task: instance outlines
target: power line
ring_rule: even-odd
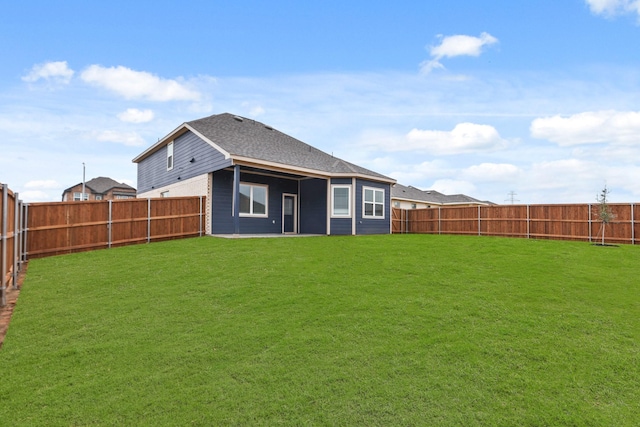
[[[513,190],[508,193],[509,198],[504,200],[510,202],[510,204],[516,204],[514,203],[520,201],[519,199],[515,199],[515,196],[517,196],[517,193]]]

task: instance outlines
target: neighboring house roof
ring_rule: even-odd
[[[434,190],[423,190],[410,186],[405,186],[400,184],[396,184],[392,187],[391,194],[391,198],[404,200],[412,202],[430,203],[443,205],[450,204],[494,204],[486,201],[481,201],[472,197],[463,194],[451,195],[446,195]]]
[[[188,130],[193,132],[226,156],[237,161],[256,161],[260,163],[269,163],[298,168],[302,170],[314,171],[336,176],[363,176],[392,183],[396,180],[330,155],[258,121],[226,113],[222,113],[184,123],[166,137],[135,158],[133,162],[139,162],[154,152],[165,146],[175,138]]]
[[[85,187],[90,189],[93,193],[98,194],[103,194],[114,188],[129,190],[135,193],[136,189],[124,183],[120,183],[110,178],[106,177],[97,177],[85,182]],[[64,193],[71,191],[75,187],[83,183],[78,183],[73,186],[66,189]]]

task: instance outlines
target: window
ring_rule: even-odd
[[[240,203],[239,207],[241,216],[254,216],[267,217],[268,206],[267,202],[268,198],[268,187],[264,185],[250,184],[240,183]]]
[[[363,187],[363,217],[368,218],[384,219],[384,203],[385,197],[384,190],[382,189],[366,187]]]
[[[331,197],[332,208],[331,213],[332,217],[351,217],[351,196],[350,198],[351,186],[344,186],[336,185],[331,187],[332,191],[332,199]]]
[[[167,170],[172,170],[174,162],[173,163],[174,151],[173,141],[167,145]]]
[[[393,204],[394,207],[396,208],[400,208],[400,202],[398,201],[394,201]]]
[[[411,209],[417,209],[417,205],[416,203],[412,203],[411,205]]]
[[[79,192],[74,192],[73,195],[73,200],[76,201],[84,200],[88,200],[89,196],[88,193],[84,193],[84,197],[82,197],[83,193]]]
[[[97,200],[103,200],[103,196],[101,195],[96,195],[95,198]]]
[[[135,197],[132,195],[115,195],[115,199],[131,199]],[[160,196],[163,197],[167,197],[165,196]],[[167,191],[166,193],[168,193]]]
[[[165,191],[160,193],[160,197],[163,198],[169,197],[169,191]]]

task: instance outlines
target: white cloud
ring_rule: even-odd
[[[530,171],[530,179],[527,180],[530,185],[535,185],[535,188],[549,190],[563,188],[572,188],[575,182],[585,183],[597,177],[599,173],[597,170],[597,166],[590,162],[577,159],[561,159],[563,160],[546,161],[533,164]]]
[[[448,179],[441,179],[436,181],[428,188],[439,192],[448,195],[460,194],[464,194],[469,195],[475,193],[476,187],[473,183],[466,181],[462,180]]]
[[[58,198],[54,198],[54,196],[51,192],[47,192],[39,190],[30,190],[19,193],[19,196],[22,201],[26,203],[40,202],[47,201],[51,201],[55,200],[59,201],[61,196],[61,192]]]
[[[586,2],[589,6],[592,13],[599,15],[603,15],[611,17],[617,15],[630,13],[633,14],[637,14],[640,18],[640,0],[586,0]]]
[[[609,110],[607,111],[585,112],[567,117],[557,116],[536,119],[531,123],[530,130],[532,137],[551,141],[563,146],[599,143],[624,144],[637,144],[640,140],[640,112],[629,111],[623,112]]]
[[[51,82],[68,84],[74,74],[73,70],[69,68],[66,61],[53,61],[55,62],[50,62],[34,65],[31,70],[27,75],[22,77],[22,80],[26,82],[32,83],[42,79]]]
[[[25,188],[30,189],[54,189],[59,188],[61,187],[59,183],[57,181],[53,180],[34,180],[27,182],[24,186]]]
[[[246,111],[248,112],[248,116],[251,117],[257,117],[262,115],[266,113],[266,111],[261,105],[254,103],[245,101],[247,102],[241,102],[241,107]]]
[[[260,106],[256,106],[256,107],[251,108],[249,113],[250,113],[251,116],[256,117],[262,115],[266,112],[264,108]]]
[[[437,68],[444,68],[444,65],[439,61],[443,58],[448,58],[460,56],[469,56],[478,57],[485,46],[497,43],[498,39],[484,31],[479,37],[475,37],[466,35],[455,35],[445,37],[441,35],[437,36],[442,39],[440,45],[430,47],[431,60],[424,61],[421,65],[421,71],[426,74]]]
[[[448,176],[453,176],[457,173],[457,169],[453,168],[445,161],[438,159],[431,161],[427,161],[417,164],[396,161],[390,159],[386,162],[393,165],[384,167],[374,168],[373,170],[392,170],[389,176],[397,180],[401,184],[417,186],[423,186],[431,180]]]
[[[477,182],[485,182],[508,181],[517,179],[522,172],[520,168],[512,164],[483,163],[471,166],[462,171],[462,176],[469,180]]]
[[[144,123],[152,121],[154,117],[153,111],[148,109],[144,110],[141,110],[133,108],[130,108],[116,116],[122,121],[132,123]]]
[[[102,142],[112,142],[125,145],[126,146],[142,146],[146,144],[146,142],[138,133],[134,132],[124,132],[109,130],[104,131],[96,132],[91,137]]]
[[[452,131],[425,130],[413,129],[405,136],[408,143],[393,147],[395,151],[407,151],[414,150],[424,152],[429,152],[435,154],[456,154],[483,151],[493,151],[506,147],[508,143],[501,137],[496,129],[489,125],[483,125],[471,123],[460,123],[455,126]]]
[[[112,67],[103,67],[99,65],[91,65],[81,73],[82,80],[86,82],[112,91],[122,96],[127,99],[144,99],[152,101],[173,101],[177,100],[194,101],[199,100],[201,96],[199,92],[191,89],[176,80],[164,79],[147,72],[137,71],[122,66]]]

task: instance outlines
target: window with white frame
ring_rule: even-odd
[[[172,140],[167,146],[167,170],[171,170],[173,169],[174,161],[174,144]]]
[[[330,187],[332,191],[331,201],[332,205],[331,212],[332,217],[351,217],[351,186],[345,185],[334,185]]]
[[[240,201],[239,208],[241,216],[249,216],[268,217],[268,186],[255,184],[240,183],[240,196],[239,194]]]
[[[74,192],[73,195],[73,200],[76,201],[84,200],[88,200],[89,196],[88,193]]]
[[[363,217],[370,218],[383,219],[385,214],[384,204],[385,196],[384,189],[368,187],[363,187]]]

